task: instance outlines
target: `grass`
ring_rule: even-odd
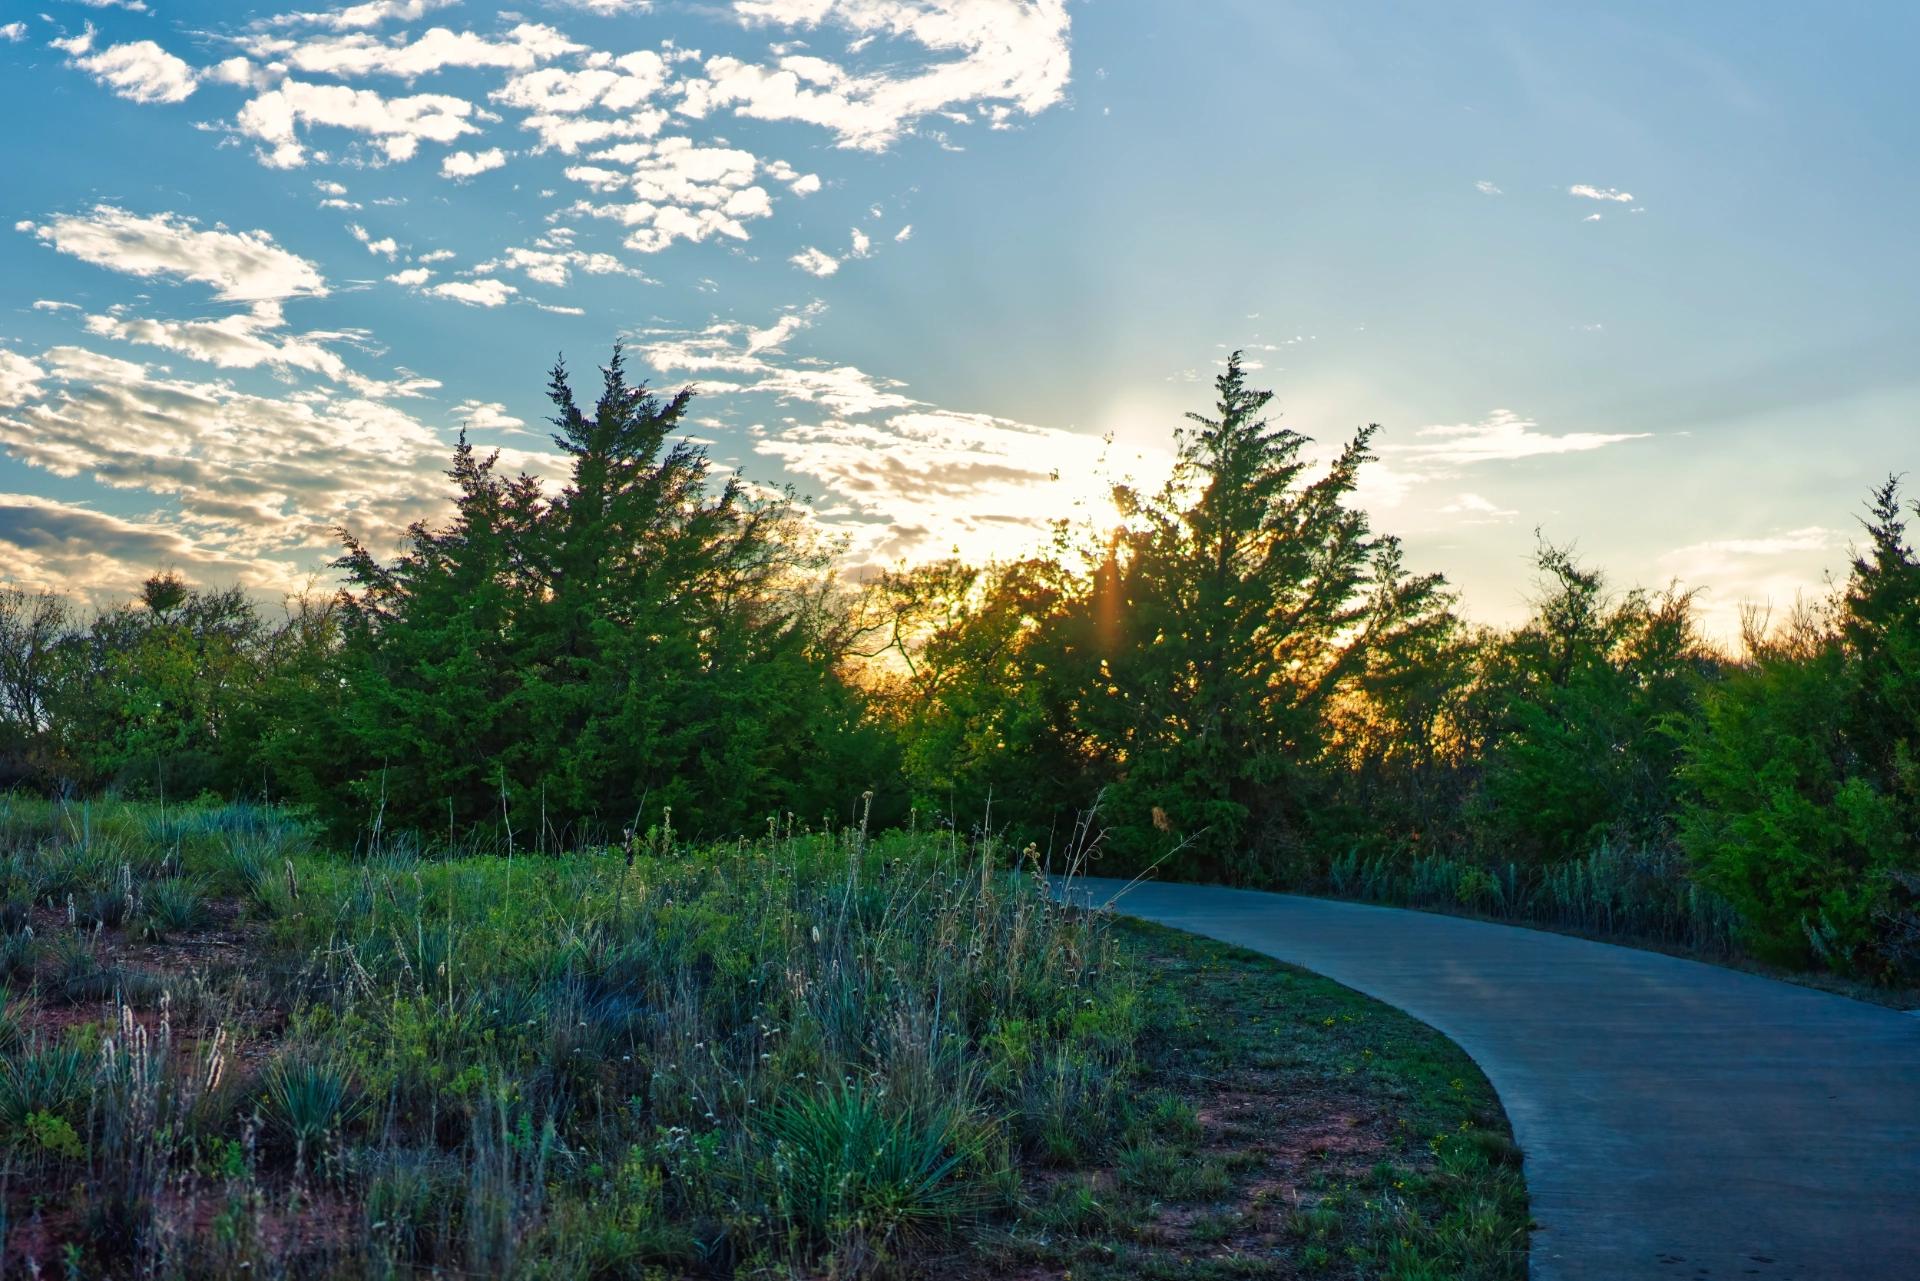
[[[1739,956],[1740,918],[1729,903],[1694,882],[1681,856],[1669,850],[1604,842],[1583,857],[1532,869],[1510,863],[1493,866],[1443,855],[1421,855],[1406,861],[1384,854],[1366,857],[1354,852],[1331,862],[1326,885],[1337,896],[1413,907],[1465,913],[1588,936],[1636,941],[1718,960]]]
[[[998,1238],[980,1275],[1067,1275],[1079,1281],[1127,1278],[1522,1278],[1526,1270],[1528,1215],[1520,1159],[1496,1096],[1464,1052],[1426,1025],[1325,979],[1245,951],[1144,923],[1120,920],[1114,928],[1122,954],[1143,974],[1147,1024],[1129,1118],[1112,1161],[1053,1173],[1014,1228]]]
[[[950,836],[806,830],[789,819],[731,845],[592,848],[554,857],[431,851],[391,842],[349,858],[318,849],[296,817],[257,805],[64,805],[0,796],[0,948],[8,993],[0,1014],[0,1270],[97,1277],[841,1277],[930,1274],[1519,1276],[1524,1258],[1524,1195],[1485,1082],[1433,1032],[1332,985],[1219,947],[1056,906],[1035,873]]]

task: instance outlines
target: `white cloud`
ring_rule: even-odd
[[[863,423],[836,417],[820,423],[793,423],[760,437],[754,448],[851,507],[859,518],[838,527],[851,538],[848,559],[856,566],[950,555],[957,546],[971,557],[1016,556],[1042,543],[1058,517],[1105,510],[1110,479],[1108,445],[1096,437],[979,414],[926,407]],[[1166,460],[1157,456],[1139,460],[1149,472],[1163,472]]]
[[[399,247],[395,239],[391,236],[376,238],[360,224],[350,224],[347,229],[351,235],[363,245],[372,255],[386,257],[390,262],[397,256]]]
[[[417,21],[429,12],[456,4],[460,0],[369,0],[362,3],[327,12],[305,12],[288,14],[269,19],[266,25],[274,27],[299,26],[312,26],[336,30],[362,29],[377,26],[390,21]]]
[[[555,0],[567,8],[576,9],[599,16],[608,16],[649,12],[653,6],[652,0]]]
[[[388,380],[367,377],[352,370],[330,345],[363,340],[360,331],[288,333],[280,302],[256,302],[249,311],[213,320],[173,320],[128,316],[122,308],[85,318],[87,332],[119,341],[161,348],[222,369],[269,368],[285,376],[296,369],[314,373],[371,398],[415,396],[439,386],[437,381],[408,375]]]
[[[27,37],[27,28],[24,22],[15,21],[0,26],[0,39],[12,43],[22,42]]]
[[[31,360],[0,348],[0,409],[24,403],[36,393],[37,384],[46,377],[45,371]]]
[[[683,136],[653,142],[624,142],[593,152],[590,163],[569,166],[565,172],[569,178],[601,193],[618,193],[636,198],[624,203],[597,204],[583,200],[572,205],[571,213],[614,221],[632,229],[624,244],[641,253],[659,252],[678,239],[701,241],[715,235],[744,240],[748,235],[743,222],[769,216],[773,208],[767,192],[753,181],[763,166],[752,153],[736,148],[698,145]]]
[[[900,228],[893,238],[897,242],[905,242],[912,236],[914,228],[912,224],[907,224]]]
[[[486,402],[470,399],[462,402],[453,409],[453,418],[468,430],[513,433],[522,432],[526,425],[525,421],[507,413],[505,405],[499,402]]]
[[[360,395],[296,393],[280,400],[241,392],[226,383],[175,378],[161,370],[76,347],[54,347],[36,359],[46,373],[37,396],[0,413],[0,446],[18,462],[62,476],[89,476],[108,488],[160,495],[174,510],[157,528],[192,544],[196,563],[219,560],[222,578],[258,581],[276,576],[298,583],[337,545],[333,530],[342,523],[387,544],[410,522],[440,508],[445,447],[439,435],[398,409]],[[88,581],[129,559],[152,567],[156,557],[117,549],[104,536],[97,548],[104,562],[62,564],[68,587]],[[22,545],[20,513],[0,519],[0,538]],[[29,531],[27,542],[45,551],[49,538]]]
[[[664,87],[671,71],[665,58],[652,51],[636,51],[577,69],[549,68],[515,75],[489,97],[495,102],[542,115],[573,115],[595,108],[612,112],[624,112],[643,105]]]
[[[734,0],[734,11],[750,24],[810,28],[833,25],[853,34],[852,53],[874,39],[910,39],[935,54],[959,55],[921,67],[855,71],[811,54],[782,53],[770,67],[723,55],[704,62],[704,78],[682,82],[680,111],[697,118],[717,109],[759,119],[804,121],[834,131],[843,147],[885,149],[908,125],[936,113],[964,114],[951,109],[972,104],[989,127],[1008,127],[1015,112],[1033,116],[1063,100],[1070,70],[1069,23],[1065,0]]]
[[[493,279],[480,279],[472,281],[447,281],[431,287],[426,292],[433,295],[452,299],[469,305],[492,308],[503,305],[514,295],[519,292],[515,286]]]
[[[305,369],[339,381],[347,374],[345,362],[323,342],[336,335],[279,336],[274,333],[285,325],[279,303],[257,303],[252,310],[213,320],[174,321],[125,316],[118,314],[90,315],[85,322],[88,331],[99,336],[166,349],[221,368],[252,368],[262,366]]]
[[[671,72],[665,57],[651,51],[638,51],[573,69],[547,68],[514,76],[489,96],[495,103],[529,112],[521,124],[539,136],[539,150],[558,150],[570,156],[589,146],[622,139],[654,138],[668,117],[664,107],[645,105],[663,89]],[[591,111],[611,113],[611,117],[584,115]]]
[[[1731,642],[1742,637],[1745,609],[1756,606],[1763,621],[1778,620],[1798,602],[1821,599],[1830,589],[1828,573],[1845,564],[1847,537],[1843,531],[1813,525],[1753,536],[1708,540],[1674,549],[1659,558],[1664,569],[1685,583],[1709,587],[1699,608],[1705,628]]]
[[[1555,435],[1537,430],[1537,423],[1502,408],[1479,423],[1428,426],[1415,433],[1417,443],[1409,446],[1383,447],[1382,453],[1430,467],[1451,467],[1589,451],[1630,440],[1647,438],[1648,433],[1602,433],[1578,432]]]
[[[404,161],[414,157],[422,140],[446,144],[479,130],[472,120],[474,105],[463,99],[443,94],[422,94],[388,99],[371,90],[289,80],[245,103],[235,121],[240,132],[271,147],[259,154],[270,167],[291,168],[306,164],[309,154],[300,139],[301,127],[325,126],[368,135],[377,141],[386,161]]]
[[[403,270],[385,277],[389,282],[412,288],[416,288],[425,284],[434,275],[430,269],[423,267],[416,267]]]
[[[804,197],[818,192],[823,184],[818,175],[813,173],[803,173],[784,160],[772,160],[763,163],[763,171],[772,179],[787,184],[796,195]]]
[[[1577,184],[1569,187],[1569,194],[1578,197],[1610,202],[1630,203],[1635,199],[1632,194],[1612,188],[1599,188],[1585,184]]]
[[[388,40],[362,32],[333,36],[293,38],[263,34],[242,40],[243,47],[257,59],[290,68],[294,73],[345,79],[383,74],[409,81],[453,67],[520,71],[583,49],[552,27],[522,22],[499,39],[435,26],[411,42],[403,35]]]
[[[551,235],[537,240],[534,247],[513,247],[494,259],[478,264],[473,270],[480,274],[504,270],[519,270],[536,282],[557,286],[569,284],[573,270],[580,270],[592,275],[627,275],[645,280],[645,275],[611,254],[573,249],[563,240]]]
[[[851,257],[864,258],[870,256],[872,249],[871,238],[862,230],[856,227],[850,230]]]
[[[1491,501],[1475,493],[1461,493],[1451,503],[1438,509],[1441,514],[1461,516],[1460,524],[1484,524],[1503,523],[1518,515],[1517,510],[1501,508]]]
[[[506,153],[500,148],[493,148],[480,152],[456,151],[443,158],[441,166],[441,175],[456,179],[465,179],[486,172],[504,167],[507,162]]]
[[[789,261],[802,270],[814,276],[823,278],[834,274],[840,266],[840,260],[815,247],[807,247],[791,257]]]
[[[48,47],[66,53],[72,58],[77,58],[90,50],[97,30],[91,22],[86,22],[81,33],[70,37],[52,39],[48,43]]]
[[[192,95],[196,87],[195,73],[189,65],[150,39],[112,46],[97,54],[75,58],[74,63],[120,97],[139,103],[177,103]]]
[[[734,321],[717,321],[698,331],[646,334],[637,349],[661,375],[692,374],[698,390],[732,398],[764,396],[801,411],[772,427],[753,427],[754,451],[824,491],[828,531],[849,538],[848,562],[854,567],[950,554],[956,544],[975,556],[1013,555],[1035,547],[1048,536],[1052,519],[1080,510],[1103,511],[1112,471],[1104,465],[1110,447],[1097,437],[928,405],[911,396],[900,383],[848,366],[787,355],[785,347],[823,313],[817,302],[759,328]],[[1139,463],[1154,479],[1164,476],[1171,461],[1162,454],[1142,454]]]
[[[1845,546],[1844,535],[1839,531],[1815,525],[1758,537],[1711,540],[1685,546],[1666,554],[1666,559],[1697,562],[1704,559],[1716,564],[1725,564],[1737,558],[1771,558],[1807,552],[1823,552]]]
[[[1476,190],[1485,195],[1495,196],[1504,194],[1503,190],[1490,180],[1478,180],[1474,185]]]
[[[0,540],[11,584],[30,590],[90,596],[103,601],[126,599],[157,566],[177,569],[205,582],[237,583],[257,589],[297,590],[302,583],[287,567],[229,555],[190,536],[171,519],[127,519],[84,506],[26,494],[0,493]]]
[[[323,296],[329,291],[314,263],[277,246],[266,231],[232,232],[221,228],[203,230],[192,220],[170,212],[144,217],[104,203],[84,214],[60,215],[45,224],[21,223],[16,227],[83,261],[142,278],[164,275],[214,285],[217,297],[227,301],[246,302],[302,296]]]

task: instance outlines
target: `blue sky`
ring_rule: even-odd
[[[507,10],[466,0],[382,0],[334,9],[131,0],[3,0],[0,30],[0,579],[112,594],[160,565],[269,592],[298,588],[324,566],[341,522],[378,542],[437,507],[446,450],[461,424],[516,465],[545,471],[543,373],[557,351],[586,372],[620,336],[660,382],[701,386],[693,429],[725,466],[808,493],[855,563],[1018,550],[1053,516],[1098,508],[1103,475],[1152,476],[1226,350],[1244,346],[1292,424],[1330,446],[1363,421],[1385,427],[1364,500],[1421,567],[1445,569],[1477,617],[1507,621],[1523,608],[1534,529],[1578,545],[1622,582],[1700,584],[1723,632],[1743,599],[1785,604],[1842,566],[1867,485],[1916,462],[1920,101],[1908,64],[1920,23],[1913,5],[1288,4],[1269,0],[552,0]]]

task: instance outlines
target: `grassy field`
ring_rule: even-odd
[[[1334,985],[1228,949],[1054,906],[1035,871],[946,836],[807,831],[786,821],[755,839],[688,850],[663,831],[561,856],[383,847],[348,857],[320,849],[295,817],[266,807],[86,805],[0,797],[0,1136],[6,1273],[92,1277],[1264,1276],[1521,1277],[1526,1196],[1497,1102],[1464,1055],[1429,1029]]]

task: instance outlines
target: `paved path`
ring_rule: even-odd
[[[1534,1218],[1531,1275],[1539,1279],[1742,1278],[1920,1279],[1920,1017],[1712,966],[1559,935],[1418,912],[1214,887],[1149,883],[1128,890],[1116,905],[1123,912],[1242,946],[1306,967],[1407,1011],[1452,1037],[1481,1065],[1506,1106],[1523,1153]],[[1111,901],[1123,883],[1089,879],[1078,884],[1095,902]]]

